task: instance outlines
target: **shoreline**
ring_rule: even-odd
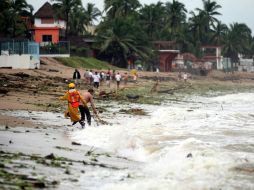
[[[128,168],[137,168],[142,167],[142,163],[119,157],[111,153],[88,146],[84,145],[74,145],[69,137],[66,128],[72,123],[68,120],[63,118],[63,112],[67,105],[56,99],[63,94],[67,86],[66,80],[70,81],[71,72],[75,69],[55,64],[54,66],[44,65],[42,69],[38,70],[12,70],[0,69],[1,86],[0,101],[0,146],[1,154],[0,158],[2,163],[0,170],[2,183],[6,189],[20,187],[24,187],[54,189],[79,189],[84,182],[88,185],[86,189],[95,189],[101,185],[96,178],[93,179],[93,171],[97,172],[102,171],[101,178],[106,183],[132,180],[131,174],[128,173]],[[114,112],[108,113],[108,106],[115,104],[119,104],[127,105],[131,103],[156,105],[160,105],[163,101],[185,101],[185,97],[192,95],[209,96],[216,96],[218,92],[227,94],[248,91],[254,92],[254,73],[239,73],[227,74],[215,71],[206,77],[192,76],[188,82],[177,81],[177,73],[159,73],[160,82],[158,87],[157,92],[150,92],[155,82],[154,78],[158,77],[158,73],[140,72],[140,77],[137,84],[130,81],[127,86],[121,86],[120,90],[116,91],[114,83],[109,90],[104,84],[100,90],[114,92],[107,97],[100,97],[98,90],[95,99],[95,103],[100,115],[102,119],[108,119],[116,114],[135,115],[146,116],[146,112],[138,107],[134,109],[122,109],[118,112]],[[140,96],[137,100],[127,99],[127,94]],[[55,73],[48,70],[54,68],[58,68],[59,72]],[[82,84],[81,89],[88,89],[87,85]],[[115,177],[109,178],[107,173],[112,173]],[[41,122],[44,117],[44,124]]]
[[[15,189],[15,187],[26,188],[67,189],[80,189],[85,180],[86,182],[86,189],[93,189],[102,185],[96,178],[94,179],[90,178],[90,175],[94,172],[104,172],[106,176],[107,171],[113,173],[121,171],[123,173],[121,178],[128,178],[128,174],[125,172],[126,168],[132,167],[138,164],[125,158],[117,157],[112,153],[106,152],[97,148],[79,144],[69,138],[70,130],[68,126],[52,126],[39,123],[35,123],[35,127],[14,127],[0,126],[0,142],[1,152],[0,161],[1,159],[0,176],[1,182],[3,189]],[[36,114],[40,115],[40,113],[34,112],[30,112],[31,115],[36,116]],[[111,178],[108,182],[113,182]],[[38,120],[33,121],[38,122]]]

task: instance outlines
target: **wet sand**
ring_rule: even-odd
[[[112,153],[110,153],[74,142],[69,137],[69,132],[72,130],[71,127],[51,126],[41,126],[37,123],[34,127],[17,127],[1,126],[0,131],[1,165],[0,169],[1,173],[0,181],[2,189],[14,189],[17,187],[26,188],[30,187],[34,188],[59,189],[96,189],[105,183],[128,179],[128,175],[125,171],[127,168],[132,167],[137,164],[124,158],[115,157]],[[117,178],[108,177],[108,173],[112,174],[116,173]],[[94,173],[102,173],[102,176],[93,176]],[[119,172],[121,172],[121,177],[119,180]],[[77,128],[74,130],[82,130]]]
[[[84,145],[75,145],[68,136],[68,126],[71,121],[62,119],[62,114],[66,106],[65,103],[58,101],[58,97],[62,95],[65,91],[68,83],[71,79],[73,68],[66,67],[58,63],[51,59],[46,59],[47,64],[42,66],[41,70],[20,70],[0,69],[1,86],[0,101],[0,147],[1,155],[0,174],[1,172],[0,180],[1,188],[6,189],[12,189],[32,187],[32,188],[61,189],[99,189],[104,183],[132,180],[127,168],[135,168],[136,170],[143,165],[137,162],[131,161],[125,158],[120,158],[109,152],[107,152]],[[224,74],[220,72],[213,72],[207,77],[193,76],[189,81],[187,90],[199,90],[199,85],[204,84],[212,84],[213,89],[216,84],[245,86],[248,90],[250,86],[254,87],[253,81],[254,77],[254,73],[246,73]],[[122,88],[137,88],[145,86],[152,87],[154,80],[158,74],[149,72],[140,72],[137,84],[130,82]],[[163,86],[168,89],[178,85],[176,73],[160,73],[161,83],[160,81],[159,89]],[[39,115],[47,112],[56,113],[56,120],[45,123],[38,122],[37,114],[31,111],[42,111]],[[107,100],[101,103],[96,99],[95,104],[100,107],[110,106],[110,101]],[[115,113],[108,114],[106,110],[100,114],[102,118],[108,118],[113,117]],[[20,112],[28,112],[22,115],[12,114]],[[86,89],[87,85],[82,84],[80,88]],[[115,86],[111,85],[111,90],[115,90]],[[95,174],[100,173],[100,176],[95,176]],[[65,122],[65,125],[57,122]],[[102,90],[107,88],[103,85]],[[79,70],[83,73],[84,69]]]

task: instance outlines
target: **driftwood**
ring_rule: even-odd
[[[124,109],[119,110],[119,112],[130,114],[137,115],[147,115],[147,114],[143,109],[135,108],[133,108],[131,109],[126,110]]]
[[[183,89],[187,87],[188,86],[179,86],[177,87],[165,90],[160,90],[156,92],[161,93],[173,94],[174,92],[175,91]]]

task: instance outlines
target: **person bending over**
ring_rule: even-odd
[[[98,117],[97,111],[95,106],[94,103],[93,99],[94,91],[91,87],[89,90],[82,93],[82,97],[83,96],[85,101],[88,105],[89,102],[93,110],[93,113]],[[80,102],[79,108],[81,115],[81,120],[85,120],[85,116],[86,116],[88,124],[89,125],[91,125],[91,116],[90,111],[88,107],[89,106],[85,106],[81,103],[83,102]]]

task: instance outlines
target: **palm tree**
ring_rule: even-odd
[[[206,20],[205,20],[202,12],[198,12],[200,13],[196,15],[192,10],[190,13],[192,15],[189,19],[188,26],[189,24],[189,30],[192,35],[190,37],[190,39],[189,39],[195,48],[194,47],[193,54],[194,52],[196,56],[199,57],[201,56],[201,52],[200,49],[202,44],[206,39],[204,26],[206,25]]]
[[[196,53],[196,50],[195,45],[197,45],[198,44],[194,43],[192,33],[190,31],[188,23],[186,23],[182,25],[178,31],[176,37],[176,42],[178,46],[177,48],[182,52],[187,52]]]
[[[57,10],[59,10],[56,8],[59,8],[60,12],[57,13],[61,15],[64,17],[64,18],[66,22],[66,26],[65,37],[67,37],[69,32],[70,18],[70,14],[73,9],[78,6],[82,6],[82,4],[81,0],[50,0],[56,3],[52,6]]]
[[[27,4],[26,0],[9,0],[11,1],[7,1],[7,8],[8,9],[4,10],[5,19],[4,17],[6,23],[5,27],[5,31],[8,36],[8,34],[11,35],[13,37],[20,36],[18,35],[24,34],[24,32],[26,29],[26,27],[22,19],[21,20],[21,16],[25,16],[29,15],[29,9],[33,9],[32,6]]]
[[[165,9],[163,5],[163,3],[159,2],[156,4],[146,5],[142,8],[141,8],[139,12],[140,16],[139,18],[142,26],[148,35],[151,41],[160,39],[160,37],[159,35],[162,29],[165,25]]]
[[[168,2],[165,4],[165,8],[168,20],[167,22],[168,22],[172,37],[171,39],[173,40],[177,40],[176,37],[179,32],[182,29],[180,29],[182,26],[186,21],[186,16],[187,10],[185,9],[185,5],[175,0],[172,1],[174,2]]]
[[[204,37],[202,41],[202,43],[208,43],[210,40],[211,34],[210,36],[211,28],[212,27],[214,27],[214,23],[219,21],[218,20],[218,19],[215,17],[222,14],[217,11],[217,10],[221,8],[221,5],[217,4],[217,2],[212,0],[202,0],[203,2],[203,9],[198,9],[200,8],[195,9],[199,12],[200,17],[201,15],[204,22],[203,24],[204,28],[204,34],[203,32]]]
[[[70,27],[69,34],[72,35],[83,35],[83,34],[85,30],[85,22],[86,18],[85,11],[83,7],[79,5],[78,6],[76,5],[73,9],[70,14]]]
[[[104,7],[104,9],[107,14],[108,18],[112,19],[117,17],[120,16],[126,16],[133,12],[137,10],[141,5],[138,0],[104,0],[105,9]]]
[[[224,24],[220,21],[218,21],[216,25],[215,23],[213,30],[212,28],[212,35],[211,42],[212,44],[221,45],[223,41],[223,40],[225,37],[226,33],[228,30],[228,28],[226,24]]]
[[[246,54],[246,52],[248,49],[248,45],[250,41],[251,37],[251,31],[246,24],[238,23],[233,23],[232,25],[231,23],[228,31],[226,34],[225,39],[224,37],[223,52],[224,56],[231,58],[231,59],[233,63],[238,63],[239,61],[238,53],[244,54]]]
[[[198,8],[196,10],[200,11],[198,12],[203,12],[208,22],[209,26],[213,25],[214,22],[218,22],[218,19],[215,17],[222,14],[216,11],[221,8],[221,5],[217,4],[217,2],[212,0],[213,1],[209,0],[202,0],[203,2],[203,10]]]
[[[0,1],[0,23],[1,27],[0,28],[0,34],[4,36],[5,35],[6,35],[7,30],[8,26],[8,22],[6,21],[8,10],[10,6],[8,5],[10,5],[8,0],[4,0]]]
[[[102,54],[106,55],[110,60],[112,64],[121,67],[127,67],[127,60],[129,56],[134,55],[140,56],[141,58],[146,59],[150,49],[148,47],[148,41],[145,34],[140,26],[136,22],[136,18],[129,16],[125,18],[120,17],[100,24],[97,33],[98,33],[97,38],[97,44]]]
[[[101,14],[101,13],[99,9],[95,7],[95,4],[89,3],[88,3],[84,11],[85,11],[85,23],[88,25],[92,25],[95,23],[93,22],[94,20],[97,21],[99,20],[97,18],[102,15]]]

